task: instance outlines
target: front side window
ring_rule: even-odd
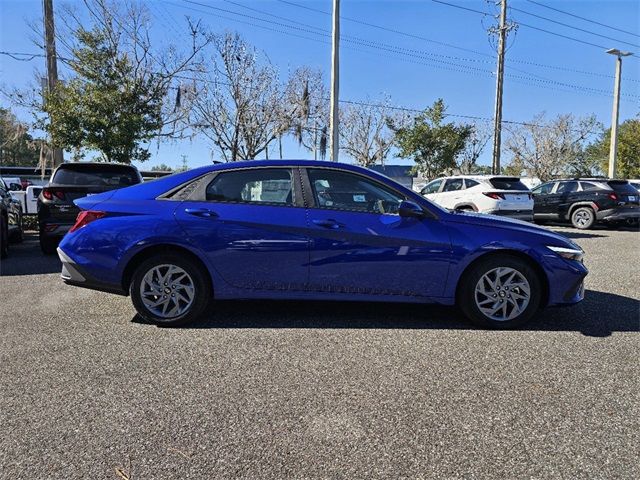
[[[209,184],[206,189],[206,201],[244,203],[256,203],[284,205],[294,205],[294,199],[292,173],[290,169],[280,168],[256,168],[224,172],[217,175]]]
[[[438,179],[433,181],[425,186],[421,192],[422,195],[437,193],[439,190],[442,183],[442,179]]]
[[[458,191],[463,189],[463,179],[459,178],[455,179],[448,179],[445,184],[443,191],[445,192]]]
[[[405,198],[387,187],[359,175],[328,169],[308,169],[308,174],[316,205],[320,208],[355,211],[384,214],[397,214],[399,205]]]

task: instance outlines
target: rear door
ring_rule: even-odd
[[[463,178],[450,178],[446,180],[441,192],[438,196],[438,203],[442,206],[449,209],[454,209],[457,204],[461,202],[463,198],[464,182]]]
[[[303,177],[307,201],[309,202],[308,235],[311,240],[310,267],[310,289],[322,292],[352,294],[396,295],[429,297],[442,296],[448,272],[451,247],[446,227],[438,220],[433,218],[403,218],[398,215],[398,204],[405,199],[402,193],[363,175],[330,168],[309,168]]]
[[[557,187],[554,199],[554,204],[549,206],[551,208],[555,207],[560,218],[568,218],[568,215],[571,205],[580,200],[579,185],[577,181],[561,181]]]
[[[499,202],[499,206],[500,210],[517,211],[529,211],[533,209],[533,202],[531,193],[527,186],[522,183],[518,177],[497,177],[488,179],[495,192],[500,194],[504,200]]]
[[[190,239],[206,256],[210,264],[227,283],[237,288],[289,291],[304,290],[308,281],[309,265],[309,241],[306,235],[306,217],[297,168],[281,167],[263,167],[222,171],[203,180],[203,185],[195,190],[176,210],[176,218]]]

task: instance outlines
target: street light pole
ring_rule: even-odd
[[[609,178],[616,178],[616,170],[617,152],[619,112],[620,88],[621,79],[622,57],[632,55],[632,52],[624,52],[617,49],[610,49],[605,52],[616,56],[616,67],[614,89],[614,96],[612,114],[612,118],[610,134],[610,144],[609,161],[608,174]]]
[[[333,18],[332,41],[332,60],[331,81],[330,104],[330,157],[331,161],[338,161],[339,153],[339,139],[338,135],[339,129],[339,51],[340,25],[340,0],[333,0]]]

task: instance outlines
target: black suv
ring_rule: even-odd
[[[10,241],[21,242],[23,237],[22,222],[22,208],[20,202],[14,199],[10,194],[10,190],[4,181],[0,177],[0,258],[6,258],[8,255]]]
[[[568,180],[559,180],[543,183],[532,190],[534,197],[534,220],[539,222],[547,220],[562,221],[570,221],[575,228],[584,229],[590,228],[597,222],[637,224],[640,217],[640,193],[628,181],[598,178],[583,178]]]
[[[93,194],[134,185],[142,182],[142,178],[139,172],[135,167],[123,164],[78,162],[79,163],[65,163],[59,166],[53,173],[50,181],[42,190],[38,198],[38,215],[40,246],[45,255],[55,253],[58,243],[75,222],[79,209],[74,205],[73,200]]]

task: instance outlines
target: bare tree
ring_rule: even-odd
[[[545,114],[541,113],[535,116],[531,122],[524,125],[509,129],[509,136],[505,143],[506,150],[512,154],[512,163],[525,169],[529,175],[537,177],[544,181],[551,179],[560,175],[589,173],[588,161],[585,151],[589,139],[599,132],[603,128],[593,115],[579,118],[569,114],[559,115],[551,120],[545,120]]]
[[[341,109],[340,129],[341,147],[345,152],[356,160],[361,166],[369,166],[378,163],[383,164],[389,153],[394,141],[394,134],[389,125],[393,124],[395,128],[399,128],[405,122],[405,116],[392,109],[389,98],[385,98],[381,103],[350,103]]]
[[[283,116],[281,123],[281,134],[289,133],[293,135],[301,146],[314,153],[314,159],[320,158],[324,159],[326,155],[327,139],[327,131],[329,120],[328,104],[327,100],[328,96],[327,90],[321,70],[313,70],[307,67],[301,67],[293,71],[290,76],[285,89],[285,107],[281,109]]]
[[[489,141],[492,137],[492,131],[489,125],[485,123],[477,123],[472,126],[472,131],[470,136],[467,140],[464,148],[458,158],[458,167],[460,174],[471,174],[476,172],[476,164],[478,159],[484,150]]]
[[[201,75],[201,79],[198,83],[198,90],[192,101],[192,122],[198,130],[213,142],[216,150],[226,162],[254,158],[266,151],[271,143],[282,134],[282,118],[287,116],[282,112],[285,106],[283,89],[280,84],[276,70],[265,56],[247,43],[236,33],[228,33],[213,40],[214,56],[206,74]]]

